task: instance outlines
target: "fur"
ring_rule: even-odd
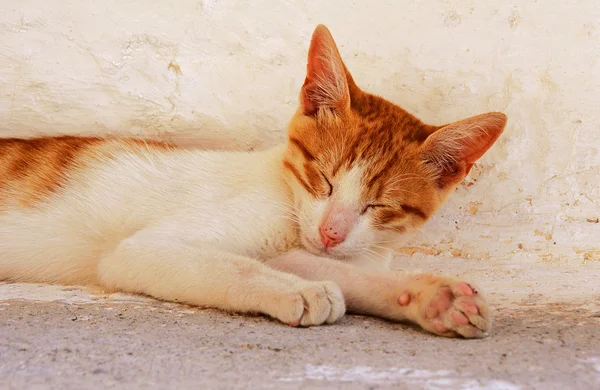
[[[412,320],[433,333],[446,336],[482,337],[491,326],[487,306],[479,290],[466,282],[426,275],[397,274],[386,271],[391,260],[393,243],[423,225],[481,156],[495,143],[507,121],[502,113],[489,113],[445,126],[427,125],[394,104],[360,89],[353,81],[326,26],[317,26],[309,50],[306,80],[300,94],[300,105],[289,126],[289,142],[261,152],[234,152],[187,150],[152,141],[66,137],[0,141],[0,281],[98,285],[110,290],[145,294],[161,299],[242,312],[261,312],[291,325],[308,326],[336,322],[347,310],[398,320]]]

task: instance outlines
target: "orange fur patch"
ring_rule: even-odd
[[[92,145],[99,143],[101,139],[97,138],[65,137],[49,137],[29,139],[0,139],[0,200],[2,204],[17,202],[20,206],[29,206],[39,201],[46,196],[56,191],[64,182],[67,173],[72,167],[77,157]]]
[[[8,205],[26,207],[30,207],[45,199],[55,192],[65,184],[69,173],[80,165],[81,157],[92,151],[95,147],[107,142],[107,139],[92,137],[61,136],[59,137],[47,137],[27,139],[5,138],[0,138],[0,209],[5,209]],[[170,148],[171,146],[162,142],[128,139],[122,143],[132,146],[140,146],[148,148]]]
[[[384,230],[404,231],[407,226],[421,226],[437,209],[456,185],[467,175],[473,163],[489,149],[500,135],[506,123],[506,117],[500,113],[489,113],[444,126],[428,125],[398,106],[378,96],[362,91],[356,84],[342,61],[332,36],[325,26],[319,25],[314,33],[309,51],[306,80],[300,95],[300,107],[289,126],[289,139],[285,166],[313,197],[324,196],[329,181],[335,186],[336,179],[356,166],[363,172],[361,194],[363,205],[378,204],[370,212],[374,226]]]

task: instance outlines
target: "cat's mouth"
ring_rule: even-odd
[[[315,244],[307,237],[303,235],[301,238],[301,242],[305,249],[311,253],[319,256],[332,258],[339,259],[343,259],[347,256],[339,253],[339,250],[332,248],[328,248],[322,245]]]
[[[318,246],[312,243],[310,239],[302,235],[301,239],[302,243],[305,248],[305,249],[314,254],[323,256],[324,255],[328,255],[328,253],[327,248],[321,246],[321,247]]]

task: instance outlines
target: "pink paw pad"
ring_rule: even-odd
[[[439,312],[437,308],[432,306],[431,306],[427,308],[425,312],[425,317],[429,319],[432,319],[438,316]]]
[[[443,312],[448,309],[451,305],[453,298],[452,292],[451,292],[450,288],[446,287],[442,287],[440,290],[439,295],[436,300],[431,303],[437,308],[439,312]]]
[[[441,282],[438,288],[430,292],[430,297],[424,309],[421,313],[424,325],[428,329],[433,332],[444,336],[453,337],[460,335],[466,338],[479,338],[484,337],[489,329],[489,324],[485,302],[476,289],[466,282],[455,282],[451,280],[447,280],[443,285]]]
[[[400,305],[405,306],[409,304],[411,300],[410,294],[408,292],[404,292],[400,297],[398,301],[399,301]]]
[[[458,283],[456,286],[456,288],[466,296],[470,296],[473,295],[474,291],[467,283]]]

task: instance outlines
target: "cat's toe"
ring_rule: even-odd
[[[490,328],[490,322],[487,305],[479,290],[468,284],[447,279],[441,280],[431,287],[436,290],[422,310],[422,319],[420,323],[427,329],[439,335],[449,337],[461,336],[467,338],[481,338],[486,336]]]
[[[299,325],[306,326],[319,325],[325,323],[333,323],[343,316],[345,312],[345,306],[343,296],[340,289],[335,283],[329,282],[321,282],[312,284],[302,290],[302,294],[304,299],[304,311]]]
[[[281,303],[281,314],[278,318],[289,325],[294,326],[307,326],[320,325],[326,323],[330,324],[335,322],[341,318],[345,313],[345,305],[343,296],[339,287],[334,282],[314,282],[303,286],[299,290],[292,293],[288,293],[285,298]]]
[[[324,282],[324,285],[331,308],[330,313],[326,321],[328,324],[334,323],[344,316],[346,311],[345,302],[342,292],[338,285],[332,282]]]
[[[455,307],[463,313],[468,319],[469,323],[485,333],[490,330],[490,321],[487,304],[482,297],[476,295],[473,297],[458,297],[455,301]]]

